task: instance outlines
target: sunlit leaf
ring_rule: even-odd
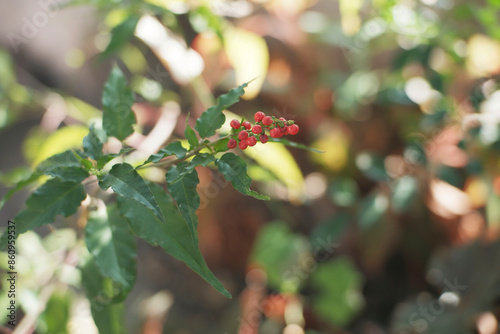
[[[245,154],[255,160],[258,164],[271,172],[280,181],[287,187],[290,200],[300,202],[304,187],[304,178],[300,169],[292,155],[286,148],[279,144],[263,145],[257,145],[245,150]]]
[[[227,29],[224,35],[224,47],[229,60],[235,71],[237,84],[241,84],[250,80],[254,80],[245,92],[244,99],[252,99],[258,94],[266,77],[269,63],[269,52],[265,40],[260,36],[252,32],[238,28]]]
[[[82,283],[85,288],[87,296],[90,302],[90,307],[94,321],[100,333],[113,334],[126,334],[127,332],[123,326],[124,322],[124,309],[123,304],[116,304],[112,302],[115,293],[111,279],[104,276],[100,273],[99,268],[90,256],[85,265],[81,267],[82,279]]]
[[[108,205],[105,210],[99,210],[90,213],[85,229],[85,239],[87,247],[95,262],[103,275],[110,278],[114,281],[121,284],[122,288],[121,299],[125,297],[132,288],[135,282],[136,274],[136,239],[129,226],[123,218],[119,215],[115,205]]]
[[[66,334],[71,334],[67,331],[66,326],[70,318],[71,299],[71,295],[68,293],[60,292],[56,292],[51,295],[46,305],[45,310],[41,316],[41,320],[44,324],[47,330],[43,332],[49,334],[51,333]]]
[[[88,134],[88,127],[77,125],[70,125],[59,129],[47,136],[39,131],[35,132],[27,137],[24,143],[24,150],[28,161],[32,162],[32,166],[34,167],[41,162],[50,157],[56,154],[61,153],[70,149],[74,149],[81,148],[83,138]]]

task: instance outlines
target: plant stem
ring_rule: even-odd
[[[231,135],[227,135],[214,140],[207,143],[203,143],[200,139],[200,141],[195,149],[187,154],[182,158],[164,160],[159,162],[141,166],[136,169],[141,169],[151,167],[168,167],[179,163],[199,153],[203,148],[208,148],[214,153],[212,148],[215,144],[221,140],[231,137]]]

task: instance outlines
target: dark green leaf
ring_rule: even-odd
[[[97,169],[101,169],[109,162],[115,158],[124,154],[134,149],[130,148],[122,148],[119,153],[114,153],[103,155],[97,162]]]
[[[190,231],[176,207],[168,195],[161,186],[151,183],[150,187],[156,201],[162,209],[163,215],[170,218],[165,223],[161,222],[151,211],[134,201],[118,197],[118,204],[120,213],[128,219],[133,230],[139,237],[156,246],[159,245],[168,253],[177,259],[184,262],[210,284],[225,296],[229,298],[231,297],[229,293],[217,279],[207,266],[197,246],[193,243]]]
[[[70,181],[79,183],[80,182],[89,176],[89,174],[82,166],[81,162],[72,150],[69,150],[62,153],[57,154],[47,159],[39,164],[37,168],[41,173],[55,177],[59,178],[63,181]]]
[[[189,114],[187,118],[186,117],[186,121],[185,132],[184,133],[187,140],[191,147],[192,148],[196,147],[198,144],[198,139],[195,132],[190,126],[188,122],[189,120]]]
[[[19,235],[27,231],[43,225],[54,222],[57,215],[61,215],[67,217],[75,213],[86,196],[83,186],[79,183],[69,182],[55,178],[48,181],[40,187],[30,196],[26,202],[26,208],[17,215],[14,220],[16,223],[16,234]]]
[[[314,288],[322,292],[313,298],[313,307],[317,313],[334,324],[342,326],[348,323],[359,311],[363,305],[364,301],[360,290],[362,285],[362,275],[348,258],[337,258],[336,260],[319,265],[316,271],[312,272],[311,277],[311,282]]]
[[[201,138],[206,138],[214,135],[216,130],[220,128],[225,122],[225,117],[222,111],[232,105],[239,101],[239,97],[244,94],[244,89],[248,84],[248,82],[236,88],[232,89],[226,94],[221,95],[216,101],[216,105],[211,107],[205,111],[197,121],[195,128],[198,132]]]
[[[212,155],[207,153],[203,153],[195,156],[191,161],[187,162],[183,162],[177,165],[177,169],[178,173],[176,174],[171,174],[167,181],[171,183],[177,182],[181,178],[190,173],[198,166],[202,166],[206,167],[210,163],[215,161],[215,157]]]
[[[79,162],[84,169],[88,171],[90,171],[95,168],[94,167],[92,162],[84,157],[83,158],[83,153],[79,151],[72,151],[72,152],[75,157]]]
[[[134,97],[132,92],[127,86],[127,81],[125,76],[119,68],[114,66],[104,88],[102,100],[103,108],[103,127],[108,136],[114,136],[120,140],[124,139],[134,132],[132,127],[136,122],[134,113],[131,108],[134,102]]]
[[[396,181],[392,192],[391,199],[391,207],[395,213],[402,213],[408,210],[412,204],[418,192],[418,182],[416,178],[409,176],[404,176]]]
[[[136,239],[125,219],[118,215],[117,209],[115,205],[108,205],[106,209],[92,212],[89,216],[85,229],[85,238],[87,247],[104,276],[108,277],[122,286],[122,292],[119,299],[124,299],[135,283],[136,275]]]
[[[359,224],[362,229],[369,229],[382,219],[387,210],[389,205],[389,201],[387,197],[383,194],[379,193],[373,193],[368,195],[361,201],[357,210],[357,219]]]
[[[171,143],[164,148],[163,148],[155,154],[152,154],[141,166],[151,162],[156,163],[160,161],[164,158],[171,155],[175,155],[178,159],[181,159],[186,155],[187,151],[182,145],[180,141],[176,141]]]
[[[119,195],[126,198],[132,199],[140,203],[150,209],[162,221],[166,221],[148,186],[142,178],[132,166],[126,163],[121,163],[113,166],[109,173],[103,176],[99,183],[100,187],[104,190],[106,190],[110,187]]]
[[[228,146],[227,145],[230,139],[231,138],[224,138],[226,139],[219,140],[213,147],[214,151],[218,153],[221,152],[225,152],[229,150]]]
[[[388,176],[385,169],[384,161],[384,157],[378,154],[369,152],[362,152],[356,156],[356,165],[365,176],[369,179],[376,182],[388,180]]]
[[[89,258],[86,263],[81,269],[82,277],[82,283],[85,288],[87,296],[90,302],[92,316],[100,334],[123,334],[127,332],[123,326],[124,320],[124,311],[123,304],[116,304],[112,302],[115,295],[114,287],[110,278],[105,277],[101,274],[97,265],[92,258]]]
[[[352,219],[350,215],[344,212],[336,214],[319,225],[315,227],[310,236],[311,246],[314,247],[313,251],[316,255],[320,252],[325,252],[332,256],[335,251],[341,238],[344,234],[348,226],[350,220]]]
[[[316,153],[324,153],[324,151],[322,151],[309,147],[305,145],[290,141],[286,139],[282,138],[275,138],[269,137],[269,142],[273,142],[278,143],[291,147],[307,150]]]
[[[101,158],[103,154],[102,150],[103,148],[103,143],[97,134],[95,130],[94,126],[93,124],[90,128],[89,134],[83,139],[83,145],[84,153],[89,157],[95,160],[97,160]]]
[[[251,196],[257,199],[264,200],[269,200],[269,197],[260,194],[256,192],[251,190],[250,187],[252,180],[247,174],[247,166],[245,162],[242,158],[238,156],[233,153],[226,153],[219,159],[216,162],[219,172],[223,175],[225,179],[231,182],[233,187],[240,192],[245,195]]]
[[[359,189],[357,183],[353,179],[349,178],[339,178],[334,180],[331,186],[330,192],[330,196],[333,203],[339,206],[344,207],[348,207],[353,205],[357,202],[359,194]]]
[[[120,50],[133,36],[136,27],[140,16],[130,16],[118,25],[113,28],[111,32],[111,39],[108,45],[101,55],[102,59],[106,58]]]
[[[252,260],[265,270],[269,284],[272,287],[287,292],[296,293],[307,277],[293,268],[300,268],[302,259],[310,253],[310,246],[306,238],[302,235],[293,233],[284,222],[277,222],[266,225],[260,230],[255,242],[252,254]]]
[[[27,186],[32,183],[39,179],[42,174],[40,172],[36,171],[33,173],[28,177],[18,182],[14,188],[10,189],[0,202],[0,209],[5,205],[6,201],[10,199],[13,195]]]
[[[194,170],[188,174],[187,174],[182,177],[178,178],[180,172],[176,166],[171,166],[166,175],[166,179],[168,184],[168,188],[173,198],[176,200],[179,211],[183,217],[187,224],[191,233],[194,243],[198,244],[197,231],[198,219],[196,215],[196,212],[200,204],[200,198],[196,189],[199,182],[198,176],[196,170]],[[173,183],[168,180],[174,180],[179,179]]]

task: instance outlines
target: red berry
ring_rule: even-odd
[[[288,127],[288,133],[292,135],[296,135],[299,131],[299,126],[295,124],[294,124]]]
[[[251,127],[251,123],[247,121],[243,121],[245,122],[242,122],[242,126],[246,128],[248,131]]]
[[[285,135],[289,133],[289,131],[288,126],[284,126],[286,127],[280,128],[282,134]]]
[[[234,119],[230,122],[230,126],[235,129],[239,129],[240,127],[240,122],[238,120]]]
[[[278,119],[284,122],[286,122],[286,119],[283,117],[281,117]]]
[[[272,118],[270,116],[266,116],[262,119],[262,123],[265,125],[271,125],[273,122]]]
[[[282,136],[282,134],[280,128],[273,128],[270,132],[271,137],[276,138],[278,138]]]
[[[252,132],[255,134],[260,134],[262,132],[262,128],[261,125],[254,125],[252,129]]]
[[[243,130],[238,134],[238,138],[243,141],[244,140],[248,138],[248,133],[244,130]]]
[[[262,144],[263,142],[263,144],[267,142],[268,140],[268,136],[266,134],[262,134],[262,136],[261,134],[259,138],[261,142]]]
[[[238,145],[239,145],[239,148],[243,150],[247,148],[248,144],[246,140],[241,140],[243,141],[240,141]]]
[[[259,111],[255,113],[254,118],[256,122],[262,121],[262,120],[265,116],[265,114],[261,111]]]
[[[229,140],[227,145],[229,149],[232,149],[236,147],[237,145],[237,141],[235,139],[231,139]]]
[[[253,136],[249,137],[247,140],[247,144],[250,146],[255,146],[257,142],[257,138]]]

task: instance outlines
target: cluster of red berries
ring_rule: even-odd
[[[268,136],[264,130],[269,129],[269,133],[272,138],[279,138],[285,135],[296,135],[299,131],[299,127],[291,120],[287,120],[282,117],[279,119],[273,116],[266,116],[263,112],[259,111],[255,113],[254,117],[256,124],[252,126],[250,122],[244,121],[240,123],[238,120],[234,119],[229,123],[233,130],[234,137],[230,139],[227,145],[231,150],[237,146],[243,150],[250,146],[256,145],[258,136],[260,142],[265,144],[268,140]],[[236,134],[236,131],[242,127],[243,129]]]

